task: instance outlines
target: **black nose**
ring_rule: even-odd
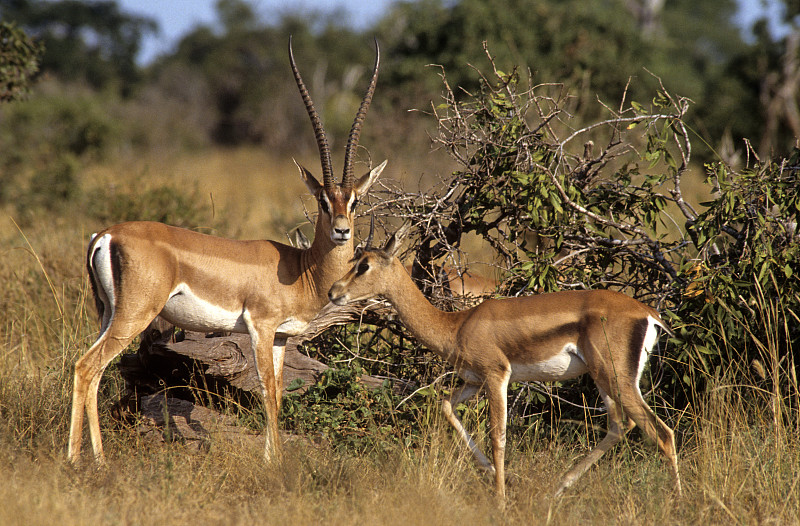
[[[337,234],[344,235],[349,234],[350,230],[350,228],[334,228],[334,229]]]

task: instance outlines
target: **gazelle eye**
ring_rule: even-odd
[[[325,198],[321,197],[318,199],[320,207],[325,214],[330,215],[330,210],[327,202]]]
[[[360,262],[357,268],[357,275],[361,275],[368,271],[369,269],[369,264],[365,261],[361,261],[363,262]]]
[[[354,199],[353,203],[351,205],[350,209],[351,213],[354,212],[355,209],[359,201],[357,200],[359,199]]]

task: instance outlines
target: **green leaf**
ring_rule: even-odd
[[[551,204],[554,210],[557,214],[563,214],[563,209],[560,202],[559,196],[554,192],[549,195]]]
[[[303,379],[299,378],[295,378],[285,389],[287,392],[291,392],[297,390],[301,388],[305,385],[305,381]]]

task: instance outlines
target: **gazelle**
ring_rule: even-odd
[[[454,296],[458,296],[474,298],[480,298],[492,294],[496,291],[498,284],[497,280],[472,273],[467,270],[460,272],[452,267],[446,266],[440,269],[440,275],[442,279],[443,285],[447,287]],[[406,271],[411,274],[413,265],[405,265]]]
[[[407,228],[407,224],[388,240],[383,249],[356,249],[353,268],[331,287],[328,298],[337,305],[381,295],[394,306],[403,322],[423,345],[452,364],[466,384],[442,403],[443,413],[482,468],[494,474],[496,492],[501,499],[505,496],[504,455],[506,436],[507,388],[510,381],[550,381],[571,379],[587,373],[593,378],[608,409],[609,429],[604,439],[564,476],[556,492],[556,497],[570,486],[635,424],[640,426],[656,443],[671,465],[678,495],[681,489],[673,431],[643,401],[638,384],[648,356],[657,338],[657,327],[669,330],[656,311],[623,294],[605,290],[560,292],[507,299],[489,299],[473,308],[457,312],[441,312],[426,300],[395,255]],[[485,388],[489,402],[493,462],[489,462],[465,429],[453,408],[474,395]],[[625,426],[626,418],[633,420]]]
[[[492,294],[496,291],[498,284],[497,280],[472,273],[467,270],[460,272],[450,266],[445,266],[440,270],[443,283],[444,286],[448,287],[454,296],[460,296],[472,298],[481,298]],[[297,227],[294,231],[294,246],[301,248],[306,248],[310,247],[310,242],[303,232]],[[408,273],[411,274],[413,265],[409,264],[404,267]]]
[[[250,334],[267,417],[265,456],[269,459],[279,452],[278,415],[283,389],[282,372],[286,337],[300,333],[327,302],[327,290],[346,271],[353,254],[353,224],[356,205],[385,167],[386,161],[356,180],[353,175],[353,163],[362,125],[376,86],[380,57],[377,41],[374,68],[370,82],[352,125],[345,152],[343,176],[340,185],[334,181],[330,151],[322,124],[295,63],[289,39],[289,61],[300,93],[313,126],[320,154],[323,178],[322,184],[306,169],[298,164],[301,177],[319,205],[314,241],[306,251],[277,242],[264,240],[242,241],[225,239],[153,222],[129,222],[110,227],[94,236],[88,247],[87,267],[101,323],[100,337],[76,363],[68,456],[70,462],[78,459],[81,447],[84,410],[87,416],[95,458],[102,463],[104,459],[97,409],[98,386],[104,369],[157,315],[177,326],[198,331],[225,330]]]

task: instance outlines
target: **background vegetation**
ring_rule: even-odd
[[[1,0],[0,110],[0,344],[0,463],[8,476],[0,491],[0,523],[165,522],[278,522],[463,523],[553,521],[713,523],[798,522],[800,398],[797,376],[800,294],[798,240],[800,29],[796,4],[782,1],[784,32],[774,36],[763,20],[743,30],[733,25],[734,2],[557,1],[494,3],[480,0],[397,2],[376,26],[360,33],[326,14],[297,14],[266,23],[253,3],[219,0],[217,26],[195,28],[167,55],[144,67],[135,60],[143,36],[156,29],[154,22],[122,12],[115,2]],[[604,419],[589,381],[559,385],[516,384],[510,401],[509,504],[504,513],[492,506],[491,491],[439,418],[436,402],[454,379],[395,323],[334,329],[306,348],[335,368],[303,394],[291,393],[283,406],[283,426],[289,436],[286,459],[273,466],[260,461],[260,443],[213,440],[209,450],[195,454],[180,443],[152,444],[110,409],[123,388],[112,370],[102,384],[103,428],[111,466],[107,471],[64,463],[73,362],[96,337],[96,321],[82,268],[87,236],[106,224],[129,219],[153,219],[229,236],[283,238],[290,229],[304,225],[302,187],[289,156],[314,167],[315,145],[287,66],[286,43],[292,33],[295,52],[338,153],[342,146],[372,62],[371,35],[377,34],[384,58],[377,95],[364,130],[359,162],[391,161],[371,204],[388,231],[392,214],[419,218],[414,257],[429,270],[444,263],[500,278],[504,295],[574,287],[620,288],[665,312],[676,333],[653,358],[646,382],[648,402],[677,430],[687,497],[678,501],[668,492],[669,476],[649,445],[630,440],[596,468],[559,504],[545,498],[557,476],[603,431]],[[470,428],[485,430],[485,408],[481,402],[463,408]],[[258,429],[259,409],[229,404],[229,410]],[[368,390],[357,379],[362,370],[388,379],[383,389]],[[454,303],[432,274],[429,290],[445,309]]]

